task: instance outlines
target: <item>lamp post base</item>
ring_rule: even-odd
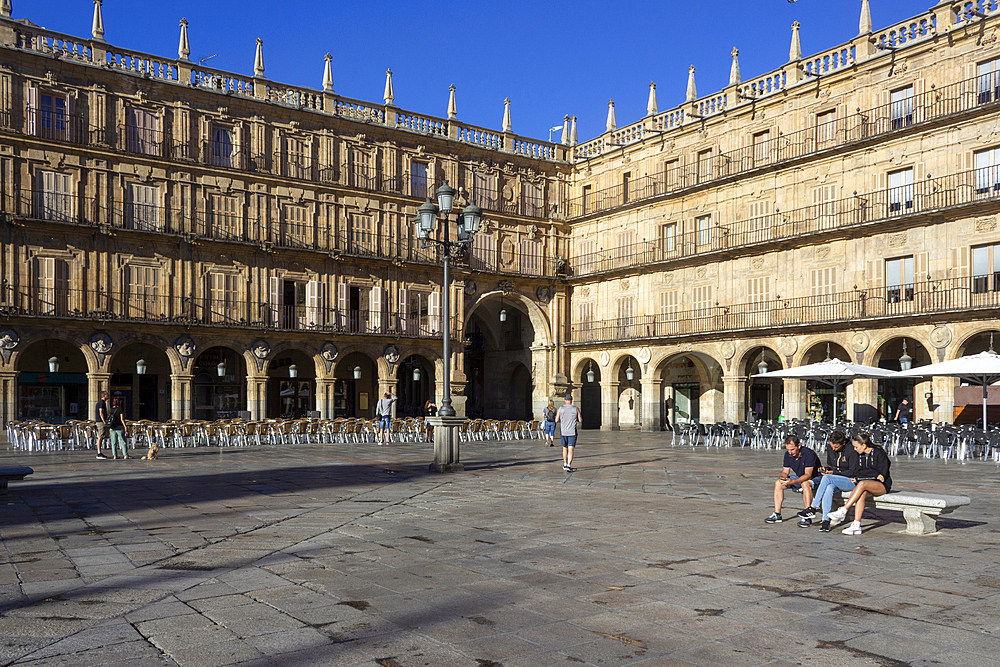
[[[437,416],[427,418],[426,423],[434,427],[434,460],[429,467],[430,472],[464,472],[464,466],[460,461],[460,448],[459,427],[467,420],[463,417],[447,417]]]

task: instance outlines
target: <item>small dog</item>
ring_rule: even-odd
[[[159,445],[155,441],[151,441],[149,449],[146,455],[141,460],[151,460],[158,459],[158,455]]]

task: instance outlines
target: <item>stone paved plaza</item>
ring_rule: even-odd
[[[788,520],[801,506],[801,496],[789,494],[783,525],[766,525],[773,479],[781,460],[778,452],[670,447],[668,434],[584,432],[574,474],[563,473],[558,451],[537,441],[469,444],[462,449],[468,472],[450,475],[429,474],[430,445],[362,445],[165,450],[160,461],[99,461],[84,451],[29,455],[2,448],[0,465],[31,465],[37,472],[0,499],[0,665],[303,665],[472,667],[749,665],[1000,665],[1000,592],[997,464],[900,459],[893,463],[894,487],[969,495],[974,501],[938,523],[943,533],[923,538],[898,534],[905,524],[900,513],[869,511],[860,537],[800,528]]]

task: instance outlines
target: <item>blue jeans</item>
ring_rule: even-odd
[[[854,489],[856,485],[851,479],[845,476],[832,474],[827,474],[822,477],[813,502],[814,507],[819,502],[822,509],[822,519],[827,520],[832,507],[833,496],[836,491],[850,491]]]
[[[555,421],[543,421],[544,432],[546,436],[555,436]]]

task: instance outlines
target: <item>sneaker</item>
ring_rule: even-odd
[[[820,527],[820,532],[826,532],[826,533],[830,532],[831,528],[830,524],[830,520],[823,520]]]
[[[564,470],[567,472],[571,473],[576,471],[576,469],[569,466],[565,466]]]
[[[102,460],[106,460],[109,458],[101,453],[99,453],[96,455],[96,459]]]
[[[765,519],[765,523],[781,523],[783,520],[781,514],[774,511],[770,516]]]
[[[859,521],[854,521],[846,528],[842,530],[843,534],[850,535],[858,535],[862,534],[861,526]]]
[[[802,511],[798,512],[797,516],[801,518],[808,519],[813,519],[820,510],[811,506]]]
[[[812,526],[811,525],[812,521],[810,518],[803,518],[797,523],[798,527],[803,527],[803,528]]]
[[[829,513],[828,517],[831,522],[838,523],[842,522],[845,520],[847,513],[847,509],[843,507],[830,513]]]

